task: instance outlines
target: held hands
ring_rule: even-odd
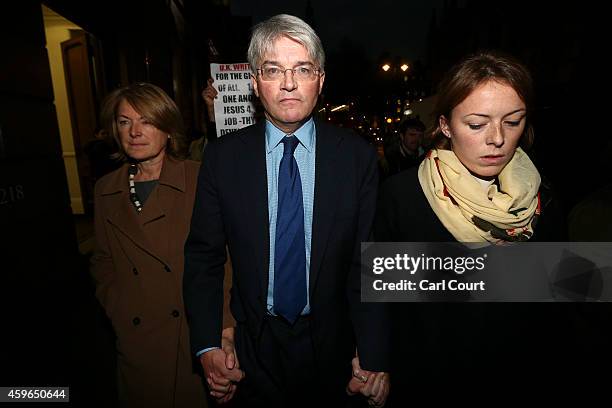
[[[238,358],[235,352],[234,343],[234,329],[230,327],[223,330],[222,337],[222,348],[208,351],[200,356],[200,361],[203,367],[207,382],[210,389],[210,394],[215,398],[218,403],[224,403],[230,401],[233,397],[237,388],[237,383],[243,379],[246,374],[240,369]]]
[[[352,359],[353,376],[347,386],[347,393],[350,395],[354,395],[360,393],[368,398],[368,405],[375,407],[382,407],[385,405],[390,389],[389,378],[389,374],[385,372],[373,372],[361,369],[358,356],[357,356]]]

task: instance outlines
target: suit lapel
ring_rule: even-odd
[[[234,158],[236,163],[242,163],[241,173],[244,179],[243,202],[250,215],[244,218],[249,234],[250,240],[253,244],[254,256],[259,274],[261,299],[265,306],[267,297],[269,264],[269,226],[268,195],[265,140],[265,121],[261,121],[250,133],[246,133],[241,136],[244,150]],[[335,183],[337,179],[333,176],[339,172],[335,169],[334,158],[342,138],[327,128],[320,126],[315,122],[317,134],[315,184],[311,250],[311,257],[309,287],[311,295],[314,291],[324,255],[337,206]]]
[[[169,195],[159,190],[166,190],[158,184],[152,192],[144,205],[141,213],[138,218],[140,224],[144,227],[155,221],[165,217],[165,212],[163,208],[172,208],[167,206],[168,204]],[[162,205],[162,201],[166,202],[165,206]]]
[[[266,157],[265,142],[265,120],[261,120],[254,128],[252,132],[242,134],[241,139],[243,143],[243,151],[235,157],[235,163],[242,163],[240,175],[244,181],[242,205],[245,209],[244,221],[249,232],[250,241],[253,245],[254,257],[259,274],[261,300],[265,306],[267,293],[269,265],[269,223]]]
[[[147,237],[151,237],[150,241],[156,254],[167,262],[175,256],[171,255],[183,251],[180,240],[172,240],[167,238],[182,236],[179,232],[181,223],[173,222],[171,216],[180,213],[180,207],[176,207],[180,202],[180,198],[185,192],[185,175],[184,164],[168,157],[164,162],[158,185],[147,201],[140,216],[143,229]],[[188,216],[182,214],[178,216]]]
[[[140,229],[146,237],[152,250],[157,257],[163,259],[167,264],[168,255],[172,253],[169,249],[169,237],[176,237],[172,230],[177,224],[171,225],[166,211],[173,208],[176,192],[164,185],[158,184],[149,197],[143,207],[143,212],[139,215]]]
[[[335,184],[337,180],[336,175],[340,173],[335,169],[334,157],[339,153],[337,152],[341,137],[324,126],[320,126],[316,120],[316,162],[313,219],[311,249],[311,257],[309,283],[309,288],[311,299],[314,292],[328,240],[331,228],[336,211],[337,205]]]
[[[181,173],[182,167],[177,163],[170,160],[165,160],[159,183],[144,205],[141,214],[137,214],[130,200],[127,185],[128,175],[126,166],[115,175],[116,179],[109,184],[109,188],[103,194],[109,201],[109,208],[117,209],[108,216],[108,221],[127,238],[144,251],[166,264],[167,262],[163,254],[169,254],[168,240],[158,235],[160,231],[168,231],[168,222],[165,209],[170,209],[174,208],[177,196],[181,192],[174,189],[184,189],[184,173]],[[146,231],[157,239],[150,240],[145,232]]]
[[[127,187],[122,191],[107,197],[110,202],[109,207],[117,209],[113,213],[109,214],[108,221],[122,234],[136,245],[151,255],[156,257],[154,248],[149,240],[145,235],[141,225],[140,215],[137,214],[130,201],[127,189]]]

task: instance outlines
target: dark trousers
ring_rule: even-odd
[[[267,315],[257,336],[252,336],[243,324],[238,324],[236,330],[236,348],[240,364],[246,376],[239,384],[235,402],[236,406],[297,407],[328,406],[346,406],[347,398],[343,387],[338,387],[337,383],[342,383],[342,378],[331,385],[327,379],[329,375],[325,368],[325,361],[318,361],[313,343],[310,317],[301,317],[291,326],[284,319]]]

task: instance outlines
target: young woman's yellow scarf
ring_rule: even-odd
[[[498,176],[497,181],[485,190],[451,150],[432,149],[420,165],[418,173],[419,182],[430,205],[442,223],[458,242],[480,242],[501,243],[507,241],[524,241],[530,239],[540,210],[538,193],[541,179],[537,170],[527,155],[521,148],[517,148],[513,157]]]

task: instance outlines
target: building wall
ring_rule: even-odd
[[[84,208],[78,171],[72,129],[72,124],[66,87],[61,47],[61,42],[71,39],[69,30],[80,30],[80,27],[55,13],[49,8],[42,6],[45,27],[46,45],[50,66],[57,118],[59,127],[62,151],[66,172],[72,210],[73,214],[84,214]]]

